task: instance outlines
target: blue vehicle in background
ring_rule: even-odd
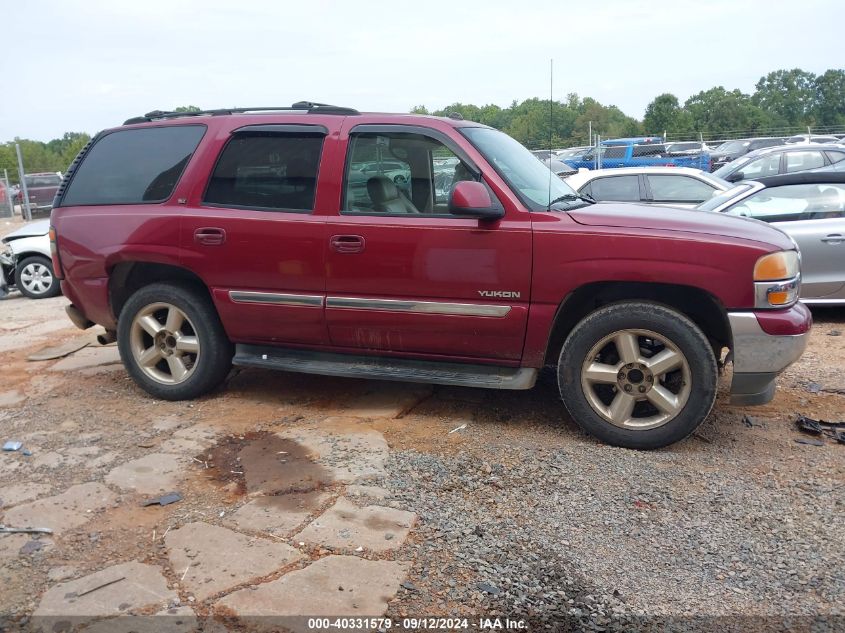
[[[634,137],[632,138],[608,139],[601,142],[601,153],[600,166],[594,149],[575,160],[563,158],[564,162],[575,168],[585,168],[589,169],[600,168],[604,169],[624,167],[666,166],[689,167],[709,171],[710,165],[710,154],[704,151],[697,154],[672,154],[668,152],[666,146],[661,137]]]

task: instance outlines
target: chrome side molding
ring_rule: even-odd
[[[326,308],[333,308],[403,312],[410,312],[447,315],[465,315],[470,316],[505,317],[510,311],[512,306],[500,305],[489,305],[420,301],[342,297],[326,297]]]
[[[255,303],[292,306],[323,307],[323,297],[318,295],[306,295],[249,291],[229,291],[229,297],[231,301],[238,303]]]

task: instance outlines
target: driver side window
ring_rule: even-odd
[[[342,213],[405,215],[427,214],[448,215],[451,192],[455,184],[462,180],[475,180],[473,173],[459,158],[440,141],[422,134],[402,132],[376,133],[362,132],[350,136],[345,175],[345,187]]]

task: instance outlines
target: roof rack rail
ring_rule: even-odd
[[[351,108],[307,101],[299,101],[288,107],[257,107],[231,108],[185,112],[155,110],[138,117],[134,117],[126,120],[123,125],[130,125],[158,120],[200,116],[216,116],[240,113],[286,111],[304,111],[308,113],[319,114],[358,115],[358,111]]]

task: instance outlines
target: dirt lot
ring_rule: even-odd
[[[782,377],[774,403],[748,411],[730,407],[722,394],[714,412],[693,438],[666,450],[644,453],[603,446],[580,432],[564,412],[552,388],[541,385],[527,393],[392,384],[248,370],[234,372],[221,392],[190,403],[157,402],[136,388],[119,365],[115,347],[88,346],[60,360],[30,361],[27,357],[43,348],[92,339],[71,326],[63,314],[64,298],[33,302],[15,294],[0,303],[0,358],[4,372],[0,395],[1,440],[22,440],[24,449],[0,454],[0,524],[52,528],[54,535],[0,535],[0,627],[99,631],[134,630],[121,614],[160,614],[150,630],[227,630],[240,617],[259,616],[249,627],[310,629],[308,622],[272,616],[385,614],[396,623],[406,617],[463,616],[475,628],[479,617],[508,616],[536,629],[547,625],[573,629],[641,629],[678,619],[724,630],[733,623],[782,625],[787,617],[792,629],[845,624],[842,597],[845,593],[845,447],[827,438],[820,445],[804,444],[793,423],[798,413],[831,421],[845,416],[845,311],[818,311],[808,353]],[[183,497],[171,505],[142,507],[140,502],[175,490]]]

